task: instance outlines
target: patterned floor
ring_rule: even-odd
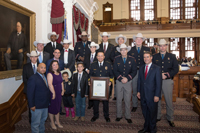
[[[80,119],[78,122],[74,122],[72,118],[66,118],[65,116],[61,116],[60,120],[62,125],[64,126],[64,128],[55,130],[51,129],[49,122],[49,119],[47,120],[46,125],[46,133],[83,133],[88,132],[93,133],[91,132],[108,133],[136,133],[143,127],[144,119],[142,115],[141,109],[140,105],[135,113],[132,113],[132,119],[133,123],[132,124],[128,124],[125,119],[123,119],[119,122],[115,122],[116,114],[116,101],[110,100],[110,101],[109,105],[111,122],[109,123],[106,122],[103,116],[103,108],[101,103],[100,106],[100,111],[102,111],[98,120],[94,122],[90,122],[91,117],[92,119],[93,114],[92,109],[88,110],[89,109],[86,109],[86,113],[85,122],[81,122]],[[165,116],[166,111],[165,108],[165,104],[163,101],[162,106],[162,113],[163,115],[161,119],[157,124],[158,133],[200,133],[200,124],[198,121],[198,116],[192,109],[193,105],[187,102],[185,99],[181,98],[177,98],[177,100],[174,104],[174,120],[176,127],[173,128],[169,126]],[[16,129],[14,133],[29,133],[31,132],[29,123],[28,122],[28,113],[26,112],[22,114],[22,120],[18,122],[15,126],[15,130]]]

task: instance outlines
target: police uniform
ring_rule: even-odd
[[[98,61],[96,61],[92,63],[90,67],[90,74],[89,72],[90,77],[108,77],[113,78],[113,73],[111,64],[108,62],[102,62],[101,67],[100,66]],[[94,100],[93,112],[94,116],[93,117],[97,119],[99,116],[99,100]],[[103,108],[104,116],[105,118],[109,118],[109,110],[108,101],[106,100],[101,102],[103,102]]]
[[[172,101],[173,87],[173,78],[178,72],[179,71],[178,62],[174,54],[173,54],[166,52],[163,59],[162,58],[160,53],[154,54],[153,57],[153,63],[161,67],[162,71],[162,73],[166,73],[167,78],[164,80],[162,80],[162,93],[164,94],[166,105],[167,120],[169,121],[173,121],[173,112],[174,114]],[[161,117],[161,101],[159,101],[158,106],[158,112],[157,119],[160,119]]]
[[[131,87],[132,79],[136,76],[137,70],[137,66],[134,57],[130,56],[127,55],[127,57],[124,64],[124,60],[120,54],[119,56],[115,57],[115,60],[113,66],[113,70],[116,80],[116,86],[117,104],[117,118],[121,118],[122,116],[122,100],[124,97],[125,107],[125,117],[126,119],[130,119],[131,118],[130,109],[130,104],[132,91]],[[128,82],[124,84],[120,81],[124,78],[121,77],[126,77],[128,80]]]
[[[135,58],[137,64],[137,68],[138,70],[136,75],[133,79],[132,82],[132,86],[133,92],[132,99],[133,107],[137,108],[138,104],[137,91],[137,83],[138,77],[139,67],[145,64],[144,61],[144,60],[143,56],[145,51],[150,51],[150,48],[149,47],[141,46],[139,54],[136,46],[134,46],[134,47],[133,46],[129,52],[128,51],[128,55],[129,55]]]
[[[79,59],[80,55],[82,57],[86,57],[84,56],[91,53],[91,52],[89,47],[91,42],[89,41],[86,42],[85,46],[84,48],[84,44],[81,40],[80,42],[77,42],[74,49],[75,54],[75,58],[77,61],[81,61]]]

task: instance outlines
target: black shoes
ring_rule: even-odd
[[[87,110],[88,109],[90,109],[94,106],[88,106]]]
[[[65,115],[67,113],[61,112],[60,111],[60,115]]]
[[[117,119],[115,121],[119,122],[122,118],[123,117],[119,118],[115,118]]]
[[[132,112],[136,112],[137,108],[138,107],[133,107],[131,111]]]
[[[91,120],[91,122],[95,122],[98,118],[99,117],[95,117],[93,116]]]
[[[126,119],[128,123],[132,123],[132,120],[130,119]]]
[[[109,117],[105,117],[106,122],[110,122],[110,118]]]
[[[168,122],[171,127],[175,127],[175,125],[173,121],[168,121]]]
[[[151,132],[144,129],[140,130],[139,129],[138,133],[142,133]]]

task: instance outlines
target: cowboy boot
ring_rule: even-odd
[[[73,119],[75,116],[75,114],[74,107],[71,108],[71,113]]]
[[[69,117],[69,108],[65,107],[66,115],[66,117]]]

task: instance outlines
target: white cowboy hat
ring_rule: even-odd
[[[143,41],[147,39],[144,37],[143,37],[142,33],[138,33],[136,36],[134,34],[133,38],[134,42],[136,38],[142,38]]]
[[[131,48],[130,46],[126,46],[126,44],[121,44],[120,47],[118,47],[116,48],[119,53],[120,51],[120,49],[126,48],[128,52],[132,49]]]
[[[124,39],[124,43],[126,43],[127,39],[126,36],[124,36],[121,34],[115,38],[115,41],[118,45],[118,40],[119,38],[123,38]]]
[[[42,45],[46,46],[46,43],[41,39],[38,41],[34,41],[34,46],[37,47],[37,44],[44,44]]]
[[[57,40],[59,38],[59,34],[56,34],[56,32],[51,32],[53,33],[48,33],[48,39],[51,40],[51,36],[53,35],[57,36],[56,37]]]
[[[36,51],[31,51],[30,55],[28,52],[27,55],[29,58],[33,56],[39,56],[39,53],[38,55]]]
[[[72,42],[67,39],[65,39],[59,43],[63,44],[61,45],[66,44],[71,44]]]
[[[80,34],[82,35],[78,35],[81,39],[81,36],[83,36],[87,35],[88,38],[90,35],[86,33],[88,32],[84,31]]]
[[[105,36],[110,37],[112,35],[107,33],[108,32],[102,32],[104,33],[100,34],[101,37]]]
[[[91,42],[90,46],[88,47],[95,46],[97,51],[99,48],[99,44],[94,43],[96,42]]]
[[[163,45],[168,45],[168,42],[164,39],[160,39],[158,45],[158,46]]]
[[[68,69],[64,69],[66,70],[62,70],[61,73],[62,74],[65,72],[69,73],[68,74],[68,78],[70,79],[72,75],[70,70]]]

